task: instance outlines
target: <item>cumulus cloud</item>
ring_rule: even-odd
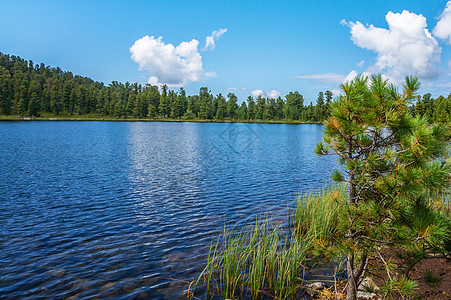
[[[195,82],[200,81],[204,76],[205,78],[217,76],[215,72],[204,72],[202,65],[202,57],[198,51],[199,41],[194,39],[188,42],[181,42],[177,47],[170,43],[166,44],[163,41],[161,36],[157,38],[147,35],[136,41],[130,48],[131,56],[132,60],[139,64],[139,70],[147,70],[150,76],[147,82],[154,85],[161,84],[166,84],[171,87],[177,87],[184,86],[190,82]],[[215,47],[215,41],[225,33],[228,29],[219,29],[206,38],[206,44],[203,50],[213,50]]]
[[[202,69],[202,58],[198,51],[198,41],[194,39],[189,42],[183,42],[175,47],[171,44],[166,44],[162,41],[162,37],[146,36],[136,41],[130,49],[132,60],[139,64],[139,70],[148,70],[150,76],[148,82],[151,84],[166,84],[171,87],[183,86],[190,82],[195,82],[200,80],[203,75],[209,75]]]
[[[441,50],[436,39],[431,34],[427,28],[426,18],[422,15],[418,15],[405,10],[401,13],[387,12],[386,19],[390,29],[378,28],[372,25],[366,26],[359,22],[347,22],[343,20],[341,24],[348,26],[351,30],[351,38],[356,46],[376,52],[377,54],[376,62],[368,69],[369,73],[378,72],[384,73],[395,81],[400,81],[407,75],[415,75],[425,79],[435,79],[438,75],[438,70],[436,65],[440,60]]]
[[[282,95],[281,94],[279,91],[275,90],[271,90],[270,92],[266,93],[262,90],[259,89],[251,91],[252,96],[254,97],[263,96],[263,97],[275,99]]]
[[[262,90],[258,90],[260,89],[251,91],[251,93],[253,97],[264,96],[265,94],[266,93]]]
[[[357,73],[355,70],[352,70],[345,78],[343,81],[344,83],[349,82],[356,78],[358,74]]]
[[[365,60],[361,60],[356,66],[358,67],[362,67],[365,62]]]
[[[268,98],[276,99],[281,96],[281,93],[280,92],[276,90],[273,90],[267,93],[267,95]]]
[[[357,73],[357,71],[356,70],[352,70],[348,75],[347,74],[345,80],[343,80],[343,84],[344,83],[354,80],[357,76],[361,76],[370,78],[371,74],[372,73],[367,72]],[[391,82],[394,83],[395,83],[391,78],[383,74],[382,75],[382,79],[386,79]]]
[[[433,31],[433,34],[437,37],[444,40],[449,40],[447,41],[450,45],[451,43],[451,1],[448,1],[446,7],[442,13],[436,26]]]
[[[222,29],[222,28],[215,31],[213,31],[211,35],[206,37],[206,41],[205,46],[203,49],[204,50],[214,50],[215,48],[215,41],[219,39],[223,34],[227,32],[228,29]]]

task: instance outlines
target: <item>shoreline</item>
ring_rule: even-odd
[[[322,122],[306,122],[295,120],[230,120],[190,119],[157,118],[148,119],[124,118],[98,117],[100,116],[93,117],[85,116],[73,117],[63,116],[59,117],[55,116],[49,117],[26,117],[14,116],[0,115],[0,121],[70,121],[98,121],[121,122],[182,122],[205,123],[238,123],[261,124],[290,124],[294,125],[307,124],[311,124],[322,125]]]

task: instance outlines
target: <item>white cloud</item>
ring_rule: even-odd
[[[347,22],[343,20],[341,24],[345,25],[351,28],[351,38],[356,46],[376,52],[377,56],[375,64],[368,68],[367,72],[382,72],[395,81],[400,81],[407,75],[416,75],[423,79],[433,79],[438,77],[438,70],[436,65],[440,60],[441,50],[436,39],[430,33],[427,28],[426,18],[422,15],[418,15],[405,10],[401,13],[397,13],[387,12],[386,19],[390,29],[378,28],[372,25],[366,26],[359,22]]]
[[[207,78],[212,78],[217,76],[217,73],[213,71],[208,71],[210,72],[204,72],[204,77]]]
[[[198,51],[198,41],[194,39],[189,42],[183,42],[175,47],[171,44],[166,44],[162,41],[162,37],[156,38],[146,35],[134,43],[130,49],[132,60],[139,64],[139,70],[148,70],[150,76],[148,80],[149,84],[166,84],[171,87],[176,87],[183,86],[190,82],[196,82],[201,80],[202,76],[211,76],[215,72],[204,72],[202,65],[202,58]]]
[[[370,84],[371,76],[372,74],[368,72],[357,73],[355,70],[352,70],[346,77],[346,79],[342,82],[345,83],[349,82],[353,80],[358,76],[361,76],[369,78],[368,79],[368,84]],[[388,80],[389,83],[392,83],[396,85],[398,82],[393,80],[393,78],[386,76],[388,75],[382,74],[382,79],[384,80]]]
[[[251,91],[252,96],[255,97],[262,96],[267,98],[276,99],[280,96],[281,96],[281,93],[279,91],[275,90],[271,90],[270,92],[266,93],[262,90],[259,89]]]
[[[333,96],[337,97],[341,95],[342,93],[342,91],[337,89],[333,89],[332,92]]]
[[[268,98],[276,99],[281,96],[281,93],[280,92],[276,90],[273,90],[267,93],[267,95]]]
[[[361,60],[356,66],[358,67],[362,67],[365,62],[365,60]]]
[[[349,82],[356,78],[358,74],[357,73],[355,70],[352,70],[346,77],[343,81],[343,83]]]
[[[261,96],[265,95],[265,92],[262,90],[255,90],[251,91],[252,96],[255,97]]]
[[[442,13],[438,22],[436,26],[433,31],[433,34],[437,37],[444,40],[448,40],[448,43],[451,44],[451,1],[448,1],[446,7]]]
[[[325,83],[340,84],[347,77],[345,76],[340,74],[330,73],[320,73],[318,74],[311,74],[294,76],[291,78],[297,78],[306,79],[321,83]]]
[[[215,31],[213,31],[211,35],[206,37],[206,41],[205,46],[203,49],[204,50],[214,50],[215,48],[215,41],[219,39],[223,34],[227,32],[228,29],[222,29],[222,28]]]

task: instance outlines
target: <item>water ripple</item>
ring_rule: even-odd
[[[209,243],[219,235],[224,227],[247,222],[258,216],[269,212],[281,219],[285,217],[287,203],[306,190],[322,188],[336,164],[332,159],[315,157],[312,152],[321,135],[322,125],[291,125],[99,122],[0,122],[0,202],[2,206],[0,240],[0,298],[13,299],[26,297],[82,299],[101,298],[136,299],[166,299],[183,298],[190,281],[197,277],[205,262]]]

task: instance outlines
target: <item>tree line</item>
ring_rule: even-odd
[[[233,93],[213,95],[206,87],[200,88],[199,94],[188,96],[182,87],[177,91],[171,90],[165,85],[160,88],[154,85],[146,84],[113,82],[107,86],[100,82],[56,68],[34,63],[16,56],[0,53],[0,115],[40,116],[44,113],[54,115],[88,115],[127,119],[162,118],[216,120],[278,120],[310,122],[323,122],[330,114],[330,105],[333,100],[332,91],[319,92],[316,104],[304,105],[305,99],[299,92],[290,92],[284,98],[280,97],[276,99],[259,96],[255,99],[250,96],[240,104],[237,96]],[[432,122],[444,122],[451,118],[451,94],[446,98],[441,96],[434,100],[429,93],[418,99],[417,105],[412,107],[412,114],[426,116]]]

